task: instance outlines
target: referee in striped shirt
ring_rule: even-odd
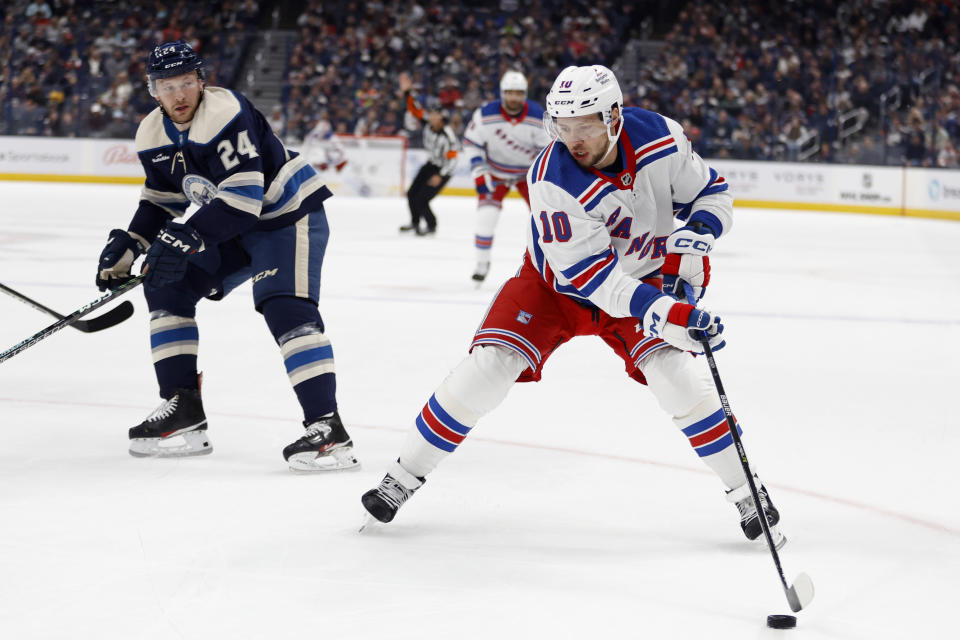
[[[414,99],[411,93],[412,81],[406,73],[401,73],[398,79],[399,87],[405,98],[407,112],[423,125],[422,137],[424,146],[429,155],[429,160],[421,167],[408,190],[407,195],[411,217],[410,223],[400,227],[401,232],[414,232],[418,235],[435,234],[437,222],[429,203],[442,189],[449,180],[455,170],[460,144],[459,139],[446,124],[446,118],[438,103],[426,109]],[[421,227],[421,219],[426,224]]]

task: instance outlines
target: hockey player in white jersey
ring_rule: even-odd
[[[317,171],[322,172],[330,170],[342,172],[348,161],[345,147],[333,130],[329,121],[326,117],[322,117],[304,138],[301,152]]]
[[[543,110],[539,104],[527,99],[527,79],[519,71],[507,71],[500,80],[500,99],[489,102],[476,109],[464,134],[464,151],[469,161],[478,196],[478,206],[475,239],[477,263],[472,279],[482,283],[489,270],[491,247],[504,198],[514,186],[529,205],[525,175],[532,161],[549,140],[543,130],[542,118]]]
[[[400,506],[424,484],[426,476],[467,437],[479,419],[499,405],[515,382],[538,381],[547,358],[560,345],[578,335],[598,335],[624,362],[628,376],[647,386],[699,456],[723,483],[729,500],[738,507],[744,535],[754,541],[762,531],[744,472],[704,358],[693,357],[702,350],[698,339],[706,337],[714,350],[724,346],[721,319],[707,311],[677,299],[684,283],[691,285],[699,301],[709,283],[709,250],[732,226],[732,200],[725,180],[693,151],[678,122],[640,108],[623,108],[620,88],[612,72],[603,66],[567,67],[557,78],[547,98],[546,127],[556,137],[539,155],[527,174],[532,209],[524,262],[517,275],[506,282],[494,299],[474,337],[470,353],[438,387],[415,420],[398,457],[379,486],[363,495],[362,503],[372,518],[390,523]],[[776,526],[779,516],[764,486],[756,480],[777,547],[786,541]]]

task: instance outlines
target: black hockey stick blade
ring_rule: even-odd
[[[72,324],[95,309],[105,305],[114,299],[140,285],[146,276],[141,275],[129,279],[120,286],[97,299],[84,305],[72,313],[10,348],[0,354],[0,364],[67,326]]]
[[[129,301],[124,301],[119,305],[99,316],[86,320],[78,320],[71,324],[70,326],[87,333],[95,332],[110,328],[124,321],[132,316],[134,312],[134,305]]]
[[[100,316],[86,320],[77,320],[69,325],[76,329],[88,333],[98,331],[109,328],[124,321],[132,315],[134,310],[133,305],[128,301],[124,301],[122,304]],[[5,293],[38,310],[61,320],[65,317],[52,309],[5,285],[0,282],[0,292]]]

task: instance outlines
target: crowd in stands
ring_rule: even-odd
[[[283,101],[267,114],[273,127],[288,141],[300,141],[317,122],[326,118],[333,131],[352,134],[409,135],[403,125],[404,104],[396,95],[396,77],[402,70],[412,74],[418,91],[447,108],[453,128],[460,133],[474,108],[497,96],[498,79],[506,69],[520,69],[530,78],[529,98],[542,103],[553,77],[566,65],[602,63],[617,68],[627,103],[658,111],[681,121],[697,150],[707,157],[960,167],[960,3],[910,0],[810,0],[776,3],[759,0],[689,1],[680,6],[658,49],[626,47],[646,16],[667,6],[653,0],[623,3],[612,0],[500,0],[496,2],[435,3],[422,0],[306,0],[290,42]],[[150,0],[6,0],[0,4],[0,133],[10,135],[131,137],[140,119],[155,105],[142,86],[144,53],[160,42],[183,37],[207,59],[214,83],[234,87],[261,14],[277,3],[266,0],[215,0],[204,4]]]
[[[411,74],[419,91],[434,98],[448,111],[453,129],[459,132],[475,107],[497,96],[499,77],[508,69],[520,69],[529,77],[529,95],[541,102],[556,74],[568,64],[613,64],[629,36],[640,3],[623,3],[610,0],[531,0],[520,9],[517,0],[504,0],[499,3],[421,3],[396,0],[370,3],[351,0],[311,0],[297,22],[300,31],[291,54],[285,99],[286,111],[285,135],[292,139],[302,138],[319,118],[328,118],[333,130],[340,133],[394,135],[403,133],[404,104],[396,95],[396,77],[403,70]]]
[[[781,3],[741,0],[712,3],[698,0],[685,5],[657,55],[642,65],[626,101],[667,114],[682,122],[699,152],[709,157],[798,160],[927,166],[959,167],[960,134],[960,4],[917,0],[810,0]]]
[[[200,4],[181,0],[3,0],[0,9],[0,132],[9,135],[85,136],[92,137],[132,138],[141,119],[156,105],[144,88],[144,63],[147,51],[160,42],[182,38],[191,44],[209,61],[215,83],[232,84],[241,65],[241,58],[260,17],[256,0],[216,0]]]

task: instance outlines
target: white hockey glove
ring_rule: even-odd
[[[693,289],[695,300],[700,301],[710,280],[710,266],[707,254],[711,251],[715,238],[704,225],[691,226],[677,229],[668,237],[666,247],[668,252],[662,269],[663,281],[663,291],[680,300],[686,299],[683,287],[684,282],[689,283]]]
[[[494,181],[489,171],[489,167],[482,163],[477,163],[471,170],[471,174],[474,180],[478,194],[482,195],[494,192]]]
[[[644,332],[648,335],[660,338],[678,349],[699,354],[704,352],[699,340],[706,338],[712,350],[718,350],[726,346],[722,333],[724,328],[719,317],[686,303],[678,302],[667,295],[662,295],[649,306],[642,320]]]

